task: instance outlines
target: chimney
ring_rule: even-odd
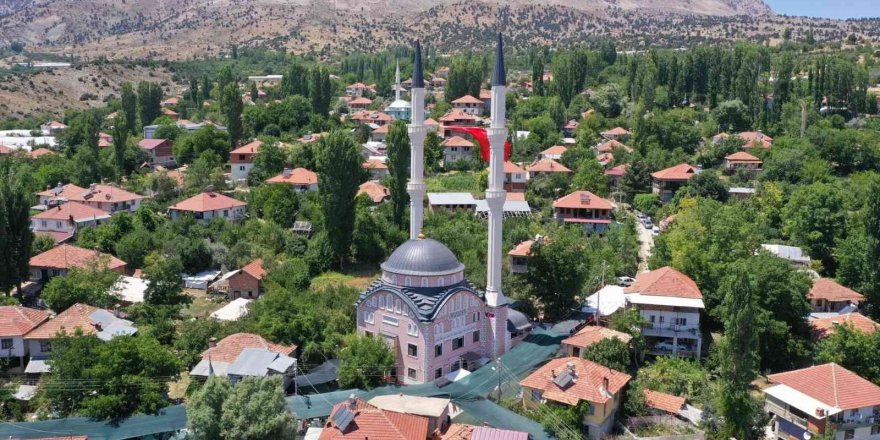
[[[581,204],[589,204],[590,200],[590,197],[588,193],[586,192],[581,192],[580,196],[580,200]]]
[[[91,323],[94,328],[99,331],[102,331],[102,324],[99,322],[93,322]]]
[[[557,376],[555,369],[552,369],[551,372],[553,378],[555,379]]]
[[[282,176],[285,178],[289,178],[291,176],[292,170],[289,168],[284,168],[282,172]]]
[[[349,405],[351,410],[355,410],[357,405],[357,400],[355,394],[351,393],[349,397]]]
[[[822,418],[826,417],[825,416],[825,410],[822,408],[816,408],[816,409],[815,413],[817,417]]]
[[[607,376],[603,378],[603,390],[605,390],[607,392],[609,389],[609,379]]]
[[[96,189],[96,185],[98,185],[95,183],[91,183],[89,186],[89,190],[92,191],[94,191]]]
[[[208,342],[209,349],[210,348],[216,347],[217,343],[217,338],[215,337],[211,337]]]

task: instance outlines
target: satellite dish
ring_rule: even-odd
[[[810,440],[812,438],[812,434],[809,432],[804,432],[803,437],[804,440]]]

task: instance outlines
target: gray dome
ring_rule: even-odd
[[[426,238],[406,241],[393,252],[386,262],[381,265],[382,270],[395,274],[418,276],[442,276],[460,272],[464,270],[464,266],[444,244],[436,240]]]

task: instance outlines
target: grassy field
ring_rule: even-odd
[[[427,192],[463,192],[478,193],[483,191],[479,184],[478,177],[478,173],[464,173],[455,172],[447,174],[432,176],[426,179]]]
[[[342,273],[338,272],[327,272],[316,277],[312,280],[311,289],[321,289],[328,286],[336,284],[342,284],[359,289],[364,289],[375,280],[378,275],[379,271],[378,267],[371,265],[358,265],[347,267]]]
[[[208,296],[206,291],[195,289],[184,289],[184,292],[193,298],[193,302],[187,307],[182,310],[181,313],[184,317],[207,318],[212,312],[220,308],[228,302],[226,301],[218,301],[214,298]]]

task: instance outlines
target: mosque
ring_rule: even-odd
[[[411,121],[411,105],[408,101],[401,99],[401,93],[403,89],[400,78],[400,66],[398,61],[396,68],[395,83],[395,100],[390,105],[385,108],[385,112],[397,119],[407,121]]]
[[[360,334],[385,338],[397,355],[397,379],[406,384],[426,383],[446,377],[461,370],[471,370],[497,358],[510,349],[511,342],[508,327],[509,305],[501,290],[503,206],[506,194],[503,188],[504,146],[508,132],[505,123],[506,82],[502,38],[499,33],[496,51],[496,60],[492,83],[491,123],[487,133],[490,143],[490,173],[486,199],[489,208],[488,225],[489,236],[486,291],[480,291],[464,277],[464,266],[442,242],[425,237],[422,233],[425,191],[424,174],[424,142],[427,131],[424,108],[425,91],[420,44],[416,43],[411,96],[412,117],[408,129],[411,145],[411,174],[407,189],[410,196],[410,239],[397,248],[381,266],[382,276],[361,294],[357,302],[357,327]]]

